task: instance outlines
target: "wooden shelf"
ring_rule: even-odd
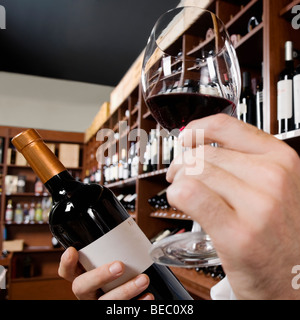
[[[139,179],[143,179],[151,177],[157,177],[155,176],[165,175],[167,173],[168,169],[169,168],[165,168],[163,169],[162,169],[154,171],[147,173],[140,174],[138,177]]]
[[[126,186],[130,186],[135,185],[136,181],[136,180],[135,176],[134,178],[130,178],[125,180],[121,180],[111,183],[105,185],[105,187],[110,188],[122,188]]]
[[[49,223],[47,222],[42,222],[26,223],[18,223],[14,222],[8,223],[6,221],[5,226],[8,227],[13,226],[13,227],[17,226],[21,227],[38,226],[45,225],[49,225]]]
[[[239,22],[243,15],[249,14],[249,13],[254,7],[258,2],[263,2],[260,0],[252,0],[229,21],[225,26],[227,30],[231,30],[230,29],[235,23]]]
[[[187,290],[193,294],[203,299],[207,300],[211,300],[210,293],[211,288],[218,283],[218,280],[216,280],[212,278],[199,273],[194,269],[190,269],[171,267],[171,269]]]
[[[165,209],[157,210],[153,212],[150,213],[150,216],[155,218],[164,219],[169,219],[182,220],[186,220],[190,221],[192,220],[191,217],[179,211],[176,211],[170,208],[169,209]]]
[[[293,1],[283,8],[280,12],[280,16],[283,17],[289,21],[291,21],[291,17],[292,17],[291,11],[293,7],[300,4],[300,0],[293,0]]]
[[[43,197],[48,197],[52,196],[48,193],[44,193],[40,194],[41,193],[28,192],[25,192],[21,193],[6,193],[6,196],[11,197],[38,197],[36,198]]]
[[[61,252],[61,253],[65,250],[62,248],[54,248],[50,246],[28,246],[23,249],[23,250],[18,252],[19,254],[24,253],[22,254],[35,253],[42,253]]]

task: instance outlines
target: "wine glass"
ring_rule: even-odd
[[[162,127],[172,134],[178,134],[190,121],[219,113],[225,113],[236,117],[236,107],[238,103],[241,89],[241,79],[238,59],[223,22],[213,13],[200,7],[186,6],[169,10],[158,19],[152,31],[145,49],[141,78],[143,95],[148,108],[153,116]],[[157,263],[173,266],[188,267],[201,267],[221,264],[210,238],[198,224],[194,221],[192,231],[168,237],[158,242],[152,247],[150,254],[153,260]]]

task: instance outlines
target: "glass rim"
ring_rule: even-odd
[[[165,16],[175,11],[179,12],[189,9],[194,9],[204,12],[202,13],[207,13],[216,18],[217,23],[218,27],[220,24],[223,33],[225,33],[226,38],[223,45],[218,48],[212,55],[209,55],[210,58],[213,58],[219,55],[223,51],[226,46],[226,40],[231,46],[232,44],[227,29],[223,21],[213,12],[207,9],[198,6],[192,5],[183,6],[173,8],[168,10],[159,16],[154,25],[152,29],[150,38],[153,37],[157,47],[163,54],[179,59],[177,56],[167,53],[166,50],[168,47],[165,49],[161,48],[160,44],[158,42],[157,32],[157,28],[158,28],[160,23]],[[200,58],[190,56],[185,58],[186,61],[194,61]],[[208,42],[212,41],[216,36],[214,31],[214,34]],[[183,34],[183,33],[178,36],[178,40]],[[203,60],[205,60],[209,57],[203,57]],[[213,18],[212,17],[213,23],[215,23]],[[173,18],[177,17],[175,14]],[[168,22],[171,23],[172,19]],[[172,45],[172,41],[169,45]],[[215,27],[213,30],[215,31]],[[161,36],[162,32],[160,35]]]

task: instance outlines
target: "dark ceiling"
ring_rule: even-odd
[[[165,11],[178,5],[179,0],[0,0],[0,5],[4,6],[6,11],[6,30],[0,30],[0,70],[4,71],[93,83],[111,86],[116,86],[125,73],[144,48],[153,25],[159,16]]]

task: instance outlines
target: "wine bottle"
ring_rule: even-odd
[[[280,73],[279,78],[277,85],[277,115],[279,126],[279,133],[287,132],[294,129],[293,104],[293,82],[294,72],[293,49],[293,44],[291,41],[287,41],[285,45],[285,66],[284,70]]]
[[[257,87],[256,97],[257,115],[257,128],[263,130],[264,126],[263,121],[264,114],[263,91],[263,62],[262,64],[262,70],[261,77],[258,82]]]
[[[29,221],[31,224],[35,223],[35,204],[36,203],[32,202],[29,210]]]
[[[52,233],[65,249],[71,245],[79,251],[79,261],[86,270],[90,270],[105,263],[109,263],[115,260],[122,260],[126,266],[126,272],[119,278],[101,288],[105,293],[144,271],[150,277],[150,285],[146,290],[154,295],[156,299],[192,299],[177,279],[167,267],[154,264],[148,254],[151,244],[148,239],[109,189],[98,184],[84,184],[74,179],[42,140],[39,134],[34,129],[29,129],[13,138],[13,143],[24,156],[32,168],[52,195],[53,205],[49,215],[49,225]]]
[[[156,129],[152,129],[150,135],[150,145],[151,150],[150,153],[151,157],[150,159],[151,171],[156,171],[158,167],[158,141],[157,134],[158,134]]]
[[[293,81],[294,89],[294,110],[295,124],[295,128],[298,129],[299,129],[300,119],[300,66],[299,64],[295,70],[295,73]]]
[[[12,223],[13,219],[13,210],[12,201],[13,200],[9,199],[7,205],[5,215],[5,222],[8,223]]]
[[[256,103],[254,95],[252,91],[251,84],[251,76],[249,72],[243,72],[243,87],[241,95],[241,102],[246,104],[246,122],[255,126],[257,125],[256,107]]]
[[[23,210],[20,203],[17,203],[15,210],[14,217],[14,222],[18,224],[21,224],[23,221]]]

